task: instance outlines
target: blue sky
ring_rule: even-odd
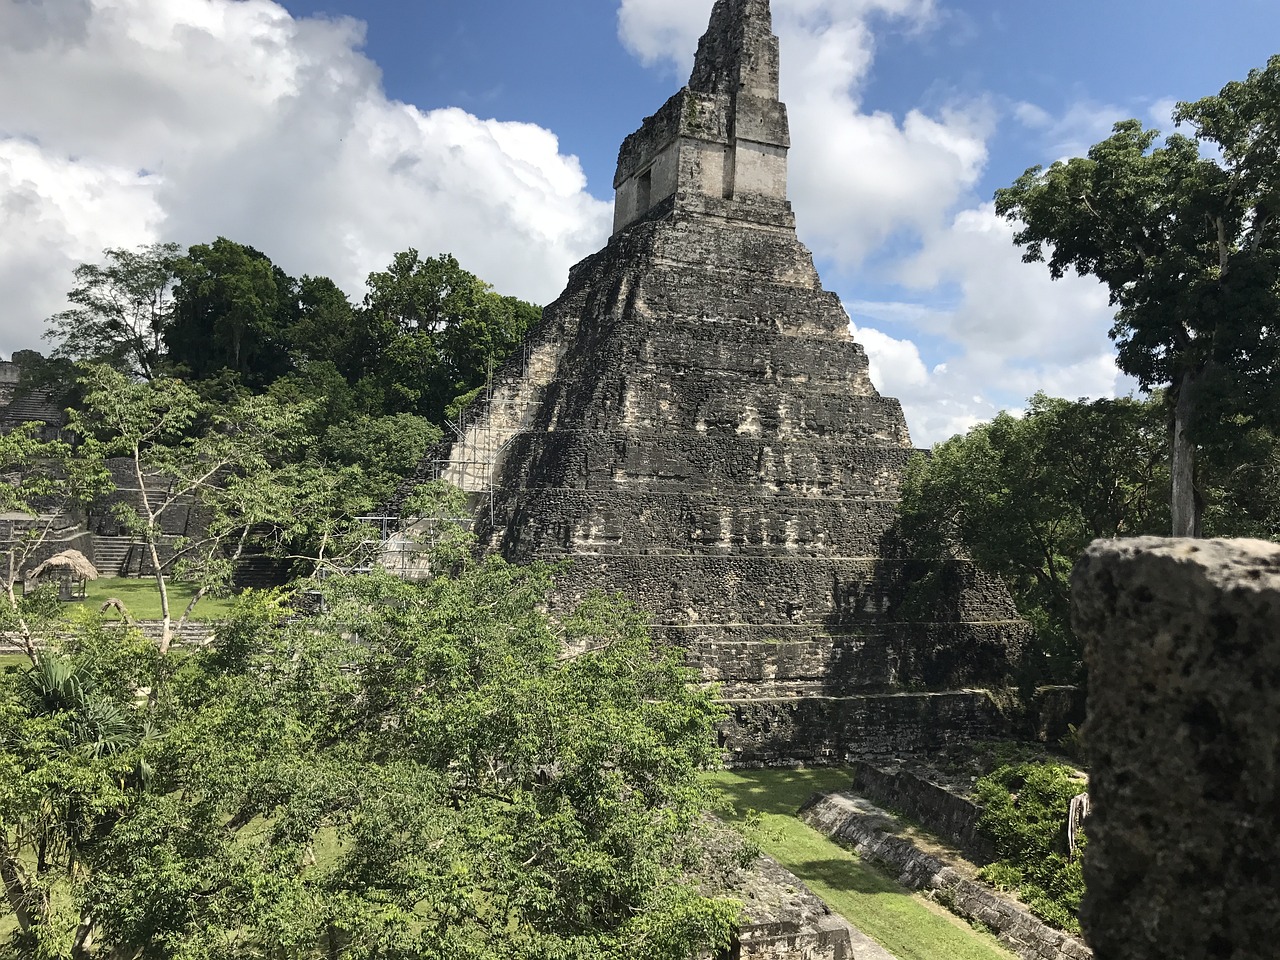
[[[501,290],[545,302],[561,288],[569,265],[601,246],[607,236],[618,142],[683,83],[712,0],[474,0],[446,3],[358,0],[0,0],[0,353],[38,345],[43,318],[60,308],[73,266],[105,248],[171,239],[187,245],[225,235],[260,247],[291,273],[327,273],[358,298],[364,276],[402,249],[449,250]],[[1031,165],[1079,153],[1125,116],[1164,125],[1173,101],[1208,95],[1280,51],[1280,5],[1273,0],[1125,0],[1035,4],[988,0],[773,0],[794,137],[791,187],[803,238],[815,252],[825,283],[845,300],[882,391],[903,399],[916,442],[933,443],[1042,389],[1064,396],[1103,395],[1130,389],[1112,363],[1106,298],[1088,281],[1049,282],[1041,267],[1023,265],[989,206],[992,193]]]

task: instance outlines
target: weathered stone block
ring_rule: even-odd
[[[1280,545],[1250,541],[1199,541],[1146,539],[1094,543],[1077,566],[1073,580],[1074,625],[1085,642],[1089,674],[1089,712],[1084,735],[1089,756],[1093,807],[1085,865],[1087,894],[1081,917],[1099,960],[1269,960],[1280,954],[1280,586]]]
[[[988,694],[981,691],[956,691],[945,693],[932,693],[736,700],[727,702],[732,714],[722,730],[721,739],[733,766],[774,766],[801,763],[816,765],[840,764],[857,755],[885,757],[936,750],[948,745],[994,738],[1008,731],[1006,723]]]

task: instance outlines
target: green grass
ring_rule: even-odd
[[[160,595],[154,580],[126,578],[106,578],[89,583],[86,600],[73,602],[81,603],[89,609],[97,610],[110,598],[120,599],[135,620],[157,620],[162,618]],[[206,597],[200,601],[192,615],[192,620],[205,621],[221,619],[229,613],[231,606],[230,599]],[[186,584],[170,583],[168,587],[171,617],[177,620],[196,591]]]
[[[12,669],[24,670],[30,666],[30,661],[25,654],[0,654],[0,674]]]
[[[734,805],[735,813],[727,819],[743,820],[752,809],[763,815],[759,840],[762,850],[800,878],[815,893],[858,928],[901,960],[1009,960],[1013,957],[991,936],[973,929],[927,899],[904,888],[794,816],[799,807],[815,792],[849,788],[852,773],[838,769],[725,771],[709,775],[709,779]]]

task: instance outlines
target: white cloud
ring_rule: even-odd
[[[943,288],[951,292],[950,302],[942,306],[917,302],[851,302],[848,306],[858,337],[871,355],[882,354],[882,364],[873,363],[873,379],[881,390],[902,399],[916,443],[928,446],[994,415],[1000,409],[1016,409],[1036,390],[1069,398],[1110,396],[1132,389],[1133,384],[1116,369],[1114,351],[1107,337],[1113,313],[1104,287],[1090,279],[1069,276],[1054,282],[1042,264],[1023,264],[1012,240],[1014,225],[996,215],[992,204],[959,212],[948,226],[925,237],[921,250],[899,267],[903,286],[926,297]],[[909,362],[921,352],[912,339],[894,340],[876,328],[904,329],[917,339],[925,339],[947,358],[921,377],[926,364]],[[883,361],[896,359],[896,366],[887,370]]]
[[[1148,110],[1148,122],[1165,134],[1172,133],[1177,129],[1173,118],[1179,102],[1173,98],[1162,98],[1155,101]]]
[[[608,234],[609,206],[590,197],[578,159],[561,154],[554,134],[532,125],[480,119],[458,109],[423,110],[385,98],[377,67],[362,54],[363,26],[354,20],[296,19],[271,0],[65,0],[57,4],[0,2],[0,204],[7,226],[0,240],[0,351],[33,345],[44,317],[59,308],[74,266],[107,246],[129,246],[155,239],[205,243],[220,234],[259,247],[290,273],[326,274],[358,296],[366,274],[385,265],[393,253],[413,245],[428,256],[445,250],[504,291],[545,302],[560,292],[569,265],[597,248]]]
[[[926,448],[989,419],[1002,410],[1018,413],[1026,399],[1038,391],[1073,399],[1105,397],[1132,391],[1135,385],[1118,371],[1110,348],[1065,365],[1054,361],[1016,363],[993,351],[958,347],[948,360],[929,369],[922,360],[919,347],[911,339],[897,339],[873,327],[860,325],[856,306],[850,306],[856,317],[850,331],[866,347],[871,363],[871,376],[880,393],[901,399],[915,445]]]
[[[1020,249],[1013,244],[1015,225],[996,214],[992,203],[959,212],[947,227],[927,234],[920,251],[899,266],[899,278],[905,286],[922,292],[950,286],[959,292],[959,303],[954,311],[923,313],[916,323],[921,329],[976,349],[997,351],[1007,356],[1071,364],[1096,352],[1111,324],[1112,313],[1105,288],[1095,280],[1070,275],[1054,282],[1043,264],[1023,264]]]
[[[1083,100],[1071,104],[1061,115],[1055,115],[1035,104],[1024,102],[1014,104],[1011,111],[1014,118],[1024,126],[1036,133],[1044,145],[1044,150],[1055,160],[1063,160],[1086,155],[1090,147],[1111,134],[1115,123],[1133,115],[1132,111],[1122,107]]]
[[[687,76],[691,70],[698,39],[707,27],[713,0],[621,0],[618,16],[619,39],[646,65],[664,65],[683,76]]]
[[[0,352],[39,347],[45,319],[66,306],[64,297],[74,264],[95,258],[105,246],[133,246],[151,240],[163,215],[155,201],[158,179],[105,163],[49,157],[37,145],[20,139],[0,140],[0,264]]]
[[[883,395],[899,397],[926,384],[930,375],[916,345],[909,340],[896,339],[872,327],[858,328],[856,321],[851,323],[850,332],[865,349],[868,355],[871,379]]]

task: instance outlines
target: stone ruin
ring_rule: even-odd
[[[1280,545],[1263,542],[1141,539],[1096,542],[1076,567],[1073,580],[1074,627],[1085,643],[1090,678],[1088,719],[1082,735],[1089,755],[1093,806],[1084,863],[1087,891],[1080,918],[1098,960],[1271,960],[1280,955],[1280,579]]]
[[[962,560],[932,568],[903,555],[893,536],[899,485],[913,450],[900,403],[877,393],[839,298],[823,289],[787,199],[788,115],[779,97],[779,48],[767,0],[717,0],[689,83],[622,144],[616,178],[615,231],[606,248],[572,268],[565,293],[545,310],[542,324],[456,427],[456,437],[417,477],[453,483],[474,495],[482,544],[516,561],[572,559],[559,583],[560,601],[570,604],[594,588],[620,592],[652,615],[657,638],[681,647],[733,709],[723,737],[733,764],[832,762],[852,752],[903,752],[996,733],[1002,723],[987,690],[1004,685],[1026,630],[1002,584]]]

